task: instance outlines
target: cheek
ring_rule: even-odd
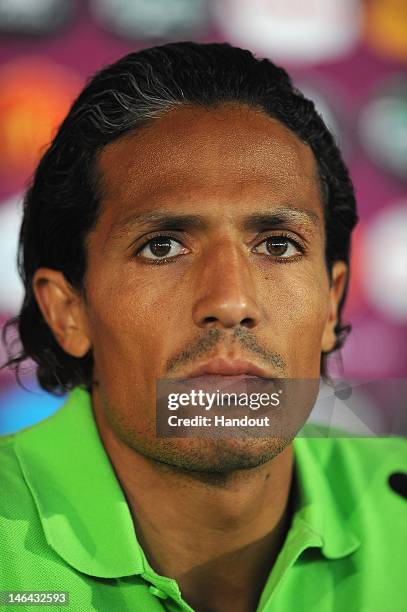
[[[271,293],[271,299],[266,300],[267,304],[270,335],[270,346],[274,346],[272,341],[278,339],[281,348],[281,352],[287,356],[287,361],[295,368],[298,376],[300,364],[308,364],[312,371],[315,367],[319,368],[322,335],[329,311],[329,288],[327,276],[323,272],[316,274],[314,270],[307,270],[302,268],[294,273],[287,270],[279,282],[275,284]],[[283,264],[288,266],[292,264]]]
[[[92,281],[87,284],[88,301],[89,305],[88,314],[96,366],[101,372],[112,371],[117,375],[136,368],[146,373],[159,359],[164,339],[168,338],[171,328],[170,322],[175,314],[174,310],[179,311],[177,300],[169,299],[168,292],[156,283],[148,283],[137,277],[129,269],[129,274],[123,275],[106,273],[93,276]]]

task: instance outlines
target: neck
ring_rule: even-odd
[[[207,609],[228,609],[233,603],[233,610],[254,610],[265,582],[284,540],[290,521],[289,497],[292,477],[293,455],[291,444],[272,460],[256,468],[235,471],[225,475],[214,475],[182,471],[147,458],[129,447],[118,439],[104,417],[102,410],[94,408],[95,418],[101,438],[128,502],[133,518],[138,539],[151,565],[157,573],[176,579],[186,600],[203,611],[202,601],[212,604]]]

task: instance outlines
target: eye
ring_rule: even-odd
[[[255,248],[255,252],[266,255],[273,256],[279,259],[281,258],[288,259],[303,252],[303,250],[300,245],[295,240],[284,235],[274,235],[268,237]]]
[[[174,257],[183,253],[187,252],[187,249],[181,245],[182,244],[170,236],[160,235],[151,239],[135,254],[147,259],[154,260],[166,259]]]

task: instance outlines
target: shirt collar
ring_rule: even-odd
[[[77,387],[70,394],[66,402],[58,412],[35,426],[16,435],[16,451],[26,481],[35,501],[48,544],[70,565],[81,572],[94,576],[108,578],[128,576],[144,572],[144,558],[141,548],[138,544],[129,508],[105,450],[100,439],[93,415],[90,396],[85,390]]]
[[[137,539],[130,510],[98,433],[93,414],[90,394],[78,386],[71,392],[62,408],[46,420],[16,435],[16,451],[24,477],[35,501],[47,542],[69,565],[86,574],[99,577],[112,578],[151,573],[151,569]],[[350,530],[345,517],[340,512],[335,502],[327,479],[306,438],[295,438],[294,453],[298,496],[294,510],[293,527],[297,525],[310,534],[309,545],[320,546],[325,557],[334,559],[350,554],[361,544]]]

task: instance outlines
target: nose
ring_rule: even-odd
[[[257,303],[252,264],[247,256],[241,252],[240,248],[232,243],[223,242],[211,251],[204,259],[200,273],[197,278],[199,284],[195,291],[196,298],[193,308],[193,319],[196,325],[201,328],[216,327],[232,328],[242,326],[251,329],[257,326],[260,320],[260,310]]]

